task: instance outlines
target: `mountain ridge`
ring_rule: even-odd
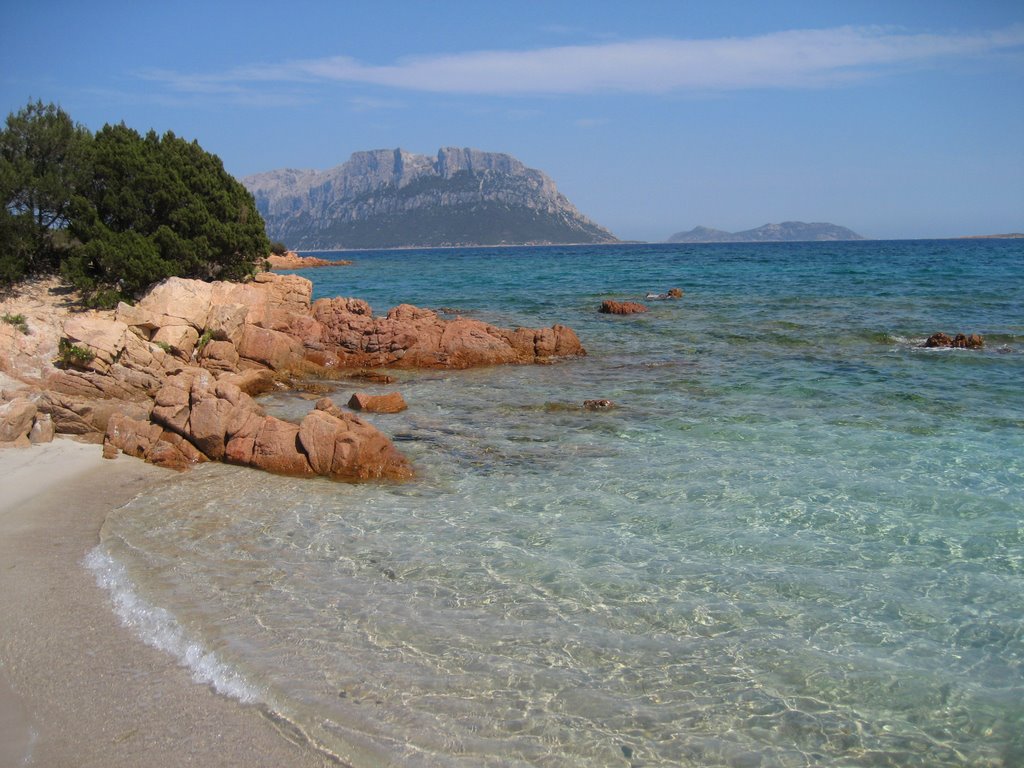
[[[511,155],[467,148],[441,147],[435,156],[418,155],[398,148],[355,152],[346,163],[325,170],[281,169],[247,176],[240,181],[253,195],[270,237],[302,251],[323,249],[619,242],[611,232],[582,215],[543,172],[530,168]]]
[[[755,242],[845,241],[866,239],[864,237],[845,227],[829,223],[810,223],[795,221],[787,221],[774,224],[770,223],[748,230],[733,232],[698,226],[691,230],[674,233],[666,242],[672,243]]]

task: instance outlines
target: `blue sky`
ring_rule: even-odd
[[[698,224],[735,231],[784,220],[831,221],[877,238],[936,237],[1024,230],[1024,5],[1019,0],[800,2],[474,2],[134,2],[5,3],[0,63],[0,109],[9,114],[33,99],[56,102],[94,131],[110,121],[196,139],[237,176],[283,167],[324,169],[344,162],[354,150],[396,147],[431,155],[441,146],[466,146],[509,153],[549,174],[581,211],[626,239],[660,240]]]

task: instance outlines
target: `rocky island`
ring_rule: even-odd
[[[862,240],[866,238],[845,227],[827,223],[808,223],[796,221],[789,221],[776,224],[766,224],[760,227],[739,232],[731,232],[700,226],[688,231],[675,233],[665,242],[672,243],[709,243],[835,241]]]
[[[348,162],[325,171],[282,169],[249,176],[240,181],[253,195],[270,237],[304,250],[528,244],[596,243],[617,242],[617,237],[579,212],[548,176],[509,155],[466,148],[441,148],[434,157],[393,149],[355,152]]]

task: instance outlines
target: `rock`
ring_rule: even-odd
[[[312,315],[321,326],[320,340],[339,365],[348,367],[461,368],[497,364],[546,362],[554,355],[584,355],[585,351],[572,331],[560,325],[545,329],[500,329],[477,320],[462,318],[447,321],[440,319],[435,312],[408,305],[397,306],[382,318],[373,316],[369,305],[360,300],[338,298],[319,300],[312,305]],[[326,363],[328,356],[325,352],[320,359]]]
[[[406,410],[407,405],[400,392],[394,392],[383,395],[372,395],[364,393],[354,393],[348,403],[348,407],[354,410],[375,413],[382,413],[387,414],[400,412]]]
[[[284,254],[271,254],[266,260],[270,269],[301,269],[317,267],[344,266],[351,265],[352,261],[338,260],[328,260],[310,256],[299,256],[295,251],[289,251]]]
[[[200,366],[216,373],[237,373],[240,360],[236,347],[229,341],[214,340],[205,344],[197,356]]]
[[[396,377],[384,373],[379,371],[365,370],[360,370],[347,374],[347,378],[367,381],[379,384],[390,384],[397,381]]]
[[[47,389],[40,397],[38,405],[40,412],[49,414],[52,418],[56,433],[61,434],[72,434],[86,437],[91,436],[98,441],[105,432],[110,418],[116,413],[148,421],[152,405],[151,401],[134,402],[114,399],[81,397]]]
[[[229,342],[233,345],[237,345],[241,338],[242,330],[249,312],[249,307],[240,303],[214,303],[210,309],[204,333],[208,333],[216,340]]]
[[[42,444],[52,442],[55,436],[55,426],[51,416],[48,414],[37,414],[35,420],[29,433],[29,439],[32,444]]]
[[[159,425],[115,414],[110,420],[104,438],[104,456],[112,459],[118,449],[128,455],[143,459],[153,464],[172,469],[183,470],[198,463],[206,461],[206,457],[193,446],[177,434],[163,430]]]
[[[314,408],[325,412],[335,417],[340,419],[344,417],[344,412],[335,404],[331,398],[327,397],[323,397],[316,402]]]
[[[317,473],[335,479],[357,480],[380,479],[403,480],[413,477],[413,471],[408,462],[385,436],[372,426],[354,415],[340,412],[336,415],[318,407],[304,418],[299,428],[299,439],[309,457],[310,464]]]
[[[73,315],[64,324],[64,337],[73,345],[86,349],[94,355],[93,359],[80,365],[85,369],[106,372],[125,347],[128,327],[125,323],[100,317]]]
[[[134,419],[120,414],[114,414],[108,421],[107,429],[104,435],[104,447],[110,445],[131,456],[143,458],[164,431],[161,426],[148,421]]]
[[[584,400],[583,407],[588,410],[608,410],[616,407],[616,404],[612,401],[608,399],[589,399],[591,400]]]
[[[0,405],[0,443],[14,442],[22,438],[28,438],[37,414],[37,404],[25,398],[16,398],[7,403]]]
[[[682,298],[683,294],[682,290],[678,288],[671,288],[667,293],[668,298],[678,299]]]
[[[151,339],[153,343],[162,348],[166,345],[173,354],[177,354],[186,359],[190,358],[199,338],[199,332],[190,325],[168,325],[160,328],[156,331]]]
[[[285,371],[294,369],[300,365],[304,357],[302,344],[293,337],[285,333],[249,324],[245,324],[237,349],[239,356],[267,366],[277,371]]]
[[[228,374],[220,377],[219,381],[235,384],[243,392],[251,396],[255,396],[273,390],[275,386],[273,374],[265,369],[253,368],[241,371],[236,374]]]
[[[155,286],[129,311],[118,308],[119,315],[128,323],[155,331],[166,326],[188,325],[200,333],[206,328],[212,302],[213,284],[176,277],[170,277]]]
[[[273,417],[266,417],[254,441],[254,446],[250,465],[271,473],[295,476],[311,476],[315,474],[307,456],[301,449],[299,441],[299,426]]]
[[[979,349],[984,347],[984,340],[982,336],[978,334],[974,334],[966,335],[961,333],[953,337],[941,332],[938,332],[929,337],[923,345],[928,348],[949,348],[972,349]]]
[[[634,302],[619,302],[612,300],[603,301],[599,311],[606,314],[626,315],[645,312],[649,309],[641,304]]]

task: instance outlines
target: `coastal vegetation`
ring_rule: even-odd
[[[81,292],[91,306],[114,306],[118,301],[137,297],[153,284],[171,275],[199,279],[238,280],[255,273],[271,250],[262,219],[249,192],[224,169],[221,159],[171,132],[142,134],[124,124],[106,125],[94,134],[57,106],[37,101],[8,116],[0,139],[0,285],[8,285],[35,275],[60,274]]]

